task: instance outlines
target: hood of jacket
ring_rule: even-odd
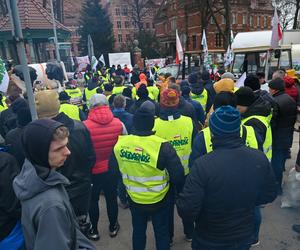
[[[192,84],[191,87],[191,92],[196,95],[199,95],[203,92],[204,88],[203,84],[195,83],[196,84]]]
[[[247,111],[243,114],[242,115],[243,118],[245,118],[256,115],[259,116],[268,116],[271,112],[271,104],[265,100],[261,97],[259,96],[254,102],[251,106],[248,107]]]
[[[103,125],[109,124],[113,119],[114,117],[109,107],[110,106],[99,106],[90,110],[88,117],[88,120],[90,120],[96,123]]]
[[[75,124],[73,119],[69,118],[66,114],[62,112],[63,113],[59,113],[56,117],[52,118],[52,119],[61,123],[68,128],[70,132],[74,129],[74,124]]]
[[[295,86],[295,82],[294,79],[288,76],[285,76],[284,79],[285,87],[288,88],[293,88],[291,87]]]
[[[13,182],[13,187],[16,195],[19,200],[22,201],[30,199],[35,196],[53,187],[54,186],[62,184],[63,185],[69,185],[69,180],[59,173],[52,169],[51,170],[49,176],[45,180],[41,179],[37,174],[35,168],[29,160],[25,159],[21,172],[15,178]]]

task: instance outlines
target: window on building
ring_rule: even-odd
[[[220,33],[216,33],[215,38],[215,46],[218,47],[222,47],[222,35]]]
[[[118,34],[118,42],[121,43],[123,42],[122,34]]]
[[[245,14],[243,14],[243,22],[242,20],[243,25],[246,25],[247,23],[247,15]]]
[[[192,37],[192,48],[195,50],[197,47],[197,37],[198,36],[194,35]]]
[[[122,15],[124,16],[128,16],[128,10],[127,6],[124,6],[122,9]]]
[[[223,15],[221,16],[222,24],[225,24],[226,22],[225,16]]]
[[[131,38],[130,34],[126,34],[126,41],[130,41],[131,39]]]
[[[117,28],[119,29],[123,28],[122,27],[121,21],[117,21]]]
[[[253,16],[250,16],[249,20],[250,26],[251,27],[253,27]]]
[[[232,24],[236,24],[237,23],[236,20],[237,22],[236,18],[236,14],[232,14]]]
[[[155,29],[155,25],[156,24],[152,23],[152,28]]]
[[[125,27],[126,29],[130,28],[130,22],[129,21],[125,21]]]
[[[260,16],[257,16],[257,27],[258,27],[262,26],[260,24]]]
[[[120,10],[121,9],[117,8],[115,10],[117,16],[120,16]]]
[[[268,17],[266,16],[264,16],[264,27],[267,28],[268,26]]]
[[[210,24],[213,24],[211,25],[215,24],[215,21],[213,17],[211,16],[210,20]]]
[[[150,24],[148,23],[146,23],[146,29],[150,29]]]

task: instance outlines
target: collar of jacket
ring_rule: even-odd
[[[156,133],[152,131],[138,131],[134,130],[132,133],[133,135],[140,136],[148,136],[153,135]]]
[[[159,118],[161,118],[163,120],[168,120],[169,115],[170,116],[173,116],[174,120],[175,119],[181,118],[179,117],[181,116],[178,109],[176,108],[162,108],[161,106],[159,114]]]
[[[281,95],[285,93],[285,91],[279,91],[272,96],[275,97]]]
[[[239,134],[239,133],[232,135],[216,136],[212,136],[212,145],[214,150],[219,149],[229,149],[241,147],[244,144]]]

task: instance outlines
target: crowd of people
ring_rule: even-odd
[[[137,66],[131,71],[118,65],[116,69],[102,67],[95,71],[89,69],[83,74],[77,72],[62,91],[50,89],[35,90],[34,94],[38,120],[32,121],[26,95],[14,90],[8,97],[1,93],[0,108],[0,134],[5,140],[0,157],[0,249],[96,249],[92,242],[100,240],[99,227],[108,227],[109,236],[113,238],[117,236],[120,229],[129,227],[118,222],[118,208],[129,209],[132,217],[132,250],[145,250],[147,223],[152,220],[157,250],[169,250],[173,244],[175,206],[182,220],[183,234],[194,250],[227,249],[245,250],[259,243],[259,235],[262,207],[282,194],[282,180],[286,161],[289,157],[300,98],[296,84],[298,80],[293,71],[278,70],[273,75],[273,79],[266,84],[264,73],[248,74],[243,87],[237,88],[234,77],[230,72],[219,71],[214,78],[207,71],[190,74],[186,80],[177,80],[169,74],[160,74],[157,66],[140,71]],[[104,195],[109,225],[99,224],[99,196]],[[295,166],[300,172],[300,153]],[[300,225],[293,228],[300,233]]]

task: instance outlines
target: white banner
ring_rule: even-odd
[[[123,68],[125,64],[127,65],[129,69],[132,69],[131,61],[130,52],[125,52],[123,53],[110,53],[108,54],[109,58],[109,62],[110,68],[113,64],[114,65],[117,67],[118,63]]]
[[[76,61],[78,65],[78,68],[79,72],[84,71],[88,64],[90,64],[90,61],[88,56],[84,56],[82,57],[76,57]]]
[[[158,59],[151,59],[145,60],[145,65],[147,66],[148,64],[151,68],[152,67],[156,64],[161,68],[165,66],[166,59],[164,58],[160,58]]]

